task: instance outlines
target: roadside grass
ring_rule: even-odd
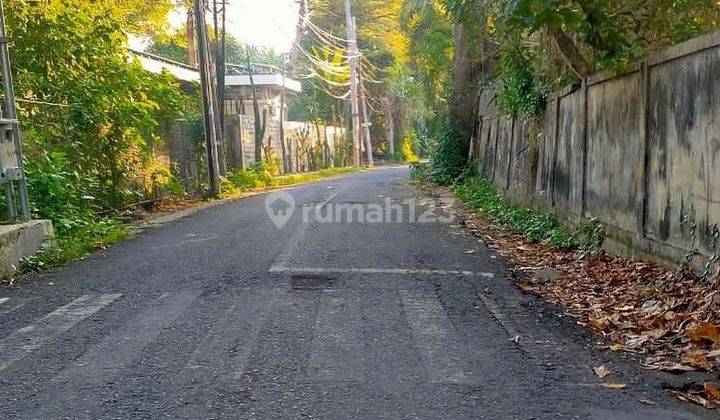
[[[91,212],[75,213],[70,221],[66,215],[51,218],[55,227],[55,235],[53,246],[41,250],[34,255],[22,259],[18,272],[23,274],[41,271],[79,259],[92,252],[100,250],[132,237],[132,230],[129,225],[113,217],[99,217]],[[227,198],[240,195],[245,192],[258,191],[321,180],[329,177],[363,171],[363,167],[349,167],[329,168],[318,171],[279,176],[273,176],[265,165],[258,165],[253,168],[233,171],[222,181],[222,195],[218,198]],[[6,281],[13,282],[12,277]]]
[[[84,226],[75,229],[71,231],[57,230],[51,246],[38,252],[34,255],[22,259],[19,269],[20,274],[35,272],[50,268],[81,258],[91,252],[103,249],[108,246],[125,240],[131,236],[131,232],[126,225],[119,221],[111,218],[107,218],[97,221],[87,221]]]
[[[273,176],[266,166],[262,165],[257,165],[250,168],[234,170],[228,174],[221,184],[221,197],[224,198],[232,197],[250,191],[260,191],[292,185],[305,183],[324,179],[329,177],[361,171],[365,169],[361,167],[347,167],[329,168],[311,172],[305,172],[280,176]]]
[[[601,224],[592,219],[577,227],[572,233],[560,226],[557,216],[550,212],[540,212],[536,210],[522,207],[510,202],[495,191],[494,187],[490,181],[472,178],[454,187],[454,193],[457,198],[466,203],[474,210],[503,227],[523,236],[532,243],[542,243],[561,250],[580,249],[584,255],[598,254],[602,252],[602,246],[605,236],[605,232]]]

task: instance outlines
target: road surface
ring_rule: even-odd
[[[411,216],[409,200],[387,220],[374,217],[378,208],[416,198],[405,168],[386,168],[299,187],[287,191],[295,202],[295,211],[259,195],[210,209],[154,230],[68,266],[24,279],[20,286],[0,288],[0,418],[341,418],[629,419],[681,419],[704,415],[668,397],[659,387],[659,381],[618,356],[598,349],[594,338],[535,298],[522,294],[512,286],[500,259],[444,217],[445,204],[439,204],[433,217],[427,217],[432,203],[419,203]],[[602,381],[593,374],[592,367],[605,364],[615,373]],[[627,383],[626,390],[608,390],[597,385],[603,381]],[[267,216],[266,205],[274,216],[288,215],[282,230]],[[311,218],[344,211],[339,222]],[[348,222],[348,207],[357,210]]]

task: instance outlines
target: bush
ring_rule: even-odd
[[[450,125],[446,125],[441,132],[438,140],[437,147],[431,162],[430,180],[437,185],[451,185],[456,182],[465,169],[466,163],[466,159],[461,152],[461,138],[455,129]]]
[[[56,235],[54,248],[43,251],[23,261],[22,271],[30,271],[63,263],[77,258],[89,252],[126,238],[129,234],[121,222],[103,213],[95,198],[87,194],[85,190],[96,187],[93,177],[82,177],[79,172],[71,170],[67,157],[61,152],[44,153],[41,158],[29,161],[26,168],[31,210],[34,216],[52,221]]]
[[[262,186],[263,184],[257,172],[251,169],[241,169],[230,172],[228,176],[228,180],[237,188],[241,190],[249,190],[258,188]]]
[[[415,152],[414,148],[417,139],[417,135],[414,131],[407,134],[402,138],[401,143],[401,150],[402,158],[406,163],[414,164],[419,162],[419,158]]]

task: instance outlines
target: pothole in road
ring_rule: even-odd
[[[297,291],[320,291],[333,288],[336,283],[335,279],[331,277],[318,275],[292,275],[290,282],[290,289]]]

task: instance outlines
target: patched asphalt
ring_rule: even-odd
[[[24,278],[17,286],[0,288],[0,418],[244,418],[343,418],[672,419],[711,418],[711,414],[683,404],[662,391],[663,378],[641,370],[633,359],[600,349],[598,338],[584,332],[555,308],[514,288],[502,260],[447,217],[447,204],[423,200],[408,182],[408,168],[385,168],[288,189],[297,205],[291,219],[281,230],[268,218],[265,194],[209,208],[64,267]],[[346,213],[333,222],[313,220],[316,207],[321,217],[340,208],[355,212],[350,222]],[[389,221],[369,212],[387,209],[388,200],[398,206]],[[602,380],[594,375],[592,368],[604,364],[614,373]],[[620,382],[628,385],[620,391],[602,388],[600,382]],[[418,200],[414,215],[410,215],[410,200]],[[303,222],[303,206],[312,219]]]

